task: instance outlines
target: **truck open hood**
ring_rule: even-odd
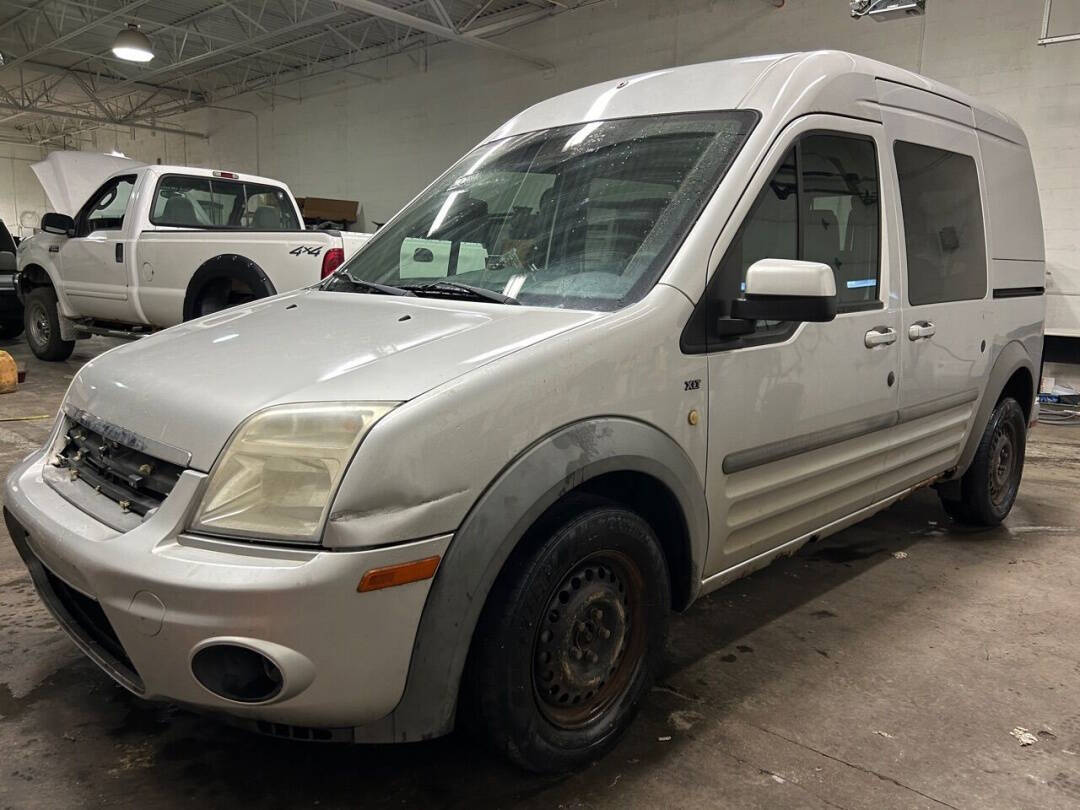
[[[320,401],[406,401],[488,362],[600,316],[586,312],[407,297],[298,290],[183,324],[112,350],[88,362],[73,380],[66,402],[115,425],[191,453],[193,468],[207,471],[234,430],[252,413],[274,404]]]
[[[135,168],[146,164],[130,159],[116,156],[76,151],[56,151],[51,153],[42,161],[32,164],[31,167],[42,186],[53,210],[73,217],[94,191],[114,172],[127,168]]]

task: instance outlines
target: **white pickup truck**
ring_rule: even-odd
[[[40,232],[19,244],[16,292],[24,305],[26,339],[37,358],[63,361],[72,353],[75,340],[95,334],[135,336],[262,297],[311,284],[330,274],[370,237],[365,234],[304,229],[296,201],[287,186],[275,180],[243,174],[175,166],[148,165],[110,156],[57,152],[34,167],[56,212],[43,215]]]

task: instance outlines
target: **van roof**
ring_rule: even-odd
[[[523,111],[487,137],[486,141],[524,132],[603,119],[740,108],[761,110],[766,117],[787,120],[812,112],[837,113],[880,121],[877,80],[913,87],[957,102],[971,109],[969,124],[1018,143],[1027,144],[1022,132],[1013,119],[954,88],[905,69],[843,51],[825,50],[741,58],[662,69],[607,81],[547,99]]]

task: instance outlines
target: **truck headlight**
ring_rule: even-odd
[[[211,471],[209,484],[192,524],[193,531],[297,542],[316,542],[328,508],[357,445],[376,422],[395,407],[397,403],[361,403],[339,402],[299,404],[271,407],[252,416],[236,431]]]

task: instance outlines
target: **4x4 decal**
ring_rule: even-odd
[[[308,255],[315,256],[319,256],[324,247],[320,245],[314,246],[307,246],[301,245],[289,251],[289,254],[296,256]]]

